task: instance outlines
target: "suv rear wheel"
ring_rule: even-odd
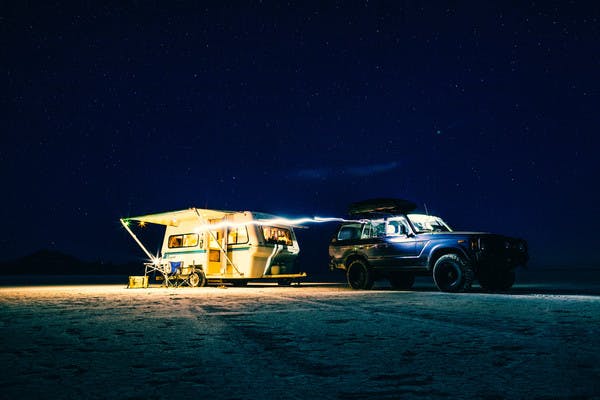
[[[436,262],[433,269],[433,277],[437,287],[442,291],[447,292],[459,292],[470,289],[473,278],[473,271],[469,263],[459,256],[455,254],[447,254],[440,257]]]
[[[348,267],[347,272],[347,280],[349,285],[354,289],[361,289],[366,290],[371,289],[374,283],[372,273],[369,268],[366,262],[362,260],[358,259],[351,262]]]

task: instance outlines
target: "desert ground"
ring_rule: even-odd
[[[300,286],[282,287],[271,284],[254,284],[241,288],[170,288],[126,289],[126,284],[16,285],[0,287],[0,399],[35,398],[112,398],[137,399],[188,398],[236,399],[263,398],[383,399],[464,398],[497,399],[600,399],[600,291],[532,284],[517,285],[511,293],[488,294],[475,288],[467,294],[441,294],[425,279],[410,291],[394,291],[381,284],[371,291],[353,291],[341,283],[308,282]]]

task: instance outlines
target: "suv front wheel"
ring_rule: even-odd
[[[461,257],[455,254],[447,254],[440,257],[435,263],[433,269],[433,277],[436,285],[441,291],[448,292],[459,292],[470,289],[473,278],[473,271],[468,262]]]
[[[361,289],[366,290],[371,289],[374,283],[372,273],[369,268],[366,262],[362,260],[358,259],[351,262],[347,269],[347,280],[349,285],[354,289]]]

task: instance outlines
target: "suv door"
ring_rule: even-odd
[[[381,246],[381,252],[384,258],[383,264],[387,266],[411,266],[415,264],[415,259],[418,255],[415,236],[413,235],[407,235],[410,231],[409,225],[405,217],[400,216],[390,218],[386,220],[386,227],[384,241],[385,245]]]
[[[386,265],[386,251],[387,245],[385,239],[385,220],[372,220],[364,224],[359,245],[359,249],[366,257],[371,265],[375,267]]]
[[[347,256],[355,252],[360,244],[360,239],[363,228],[363,224],[359,223],[353,223],[351,224],[347,224],[341,225],[335,236],[332,240],[329,247],[329,252],[333,262],[338,265],[343,265]]]
[[[383,220],[378,221],[371,221],[364,223],[355,223],[342,225],[330,245],[330,254],[334,263],[339,265],[344,263],[349,256],[357,254],[366,258],[371,265],[376,267],[385,264],[385,258],[382,249],[386,248],[385,237],[385,224]]]

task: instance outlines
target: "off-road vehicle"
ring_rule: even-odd
[[[523,240],[490,233],[466,232],[455,232],[440,217],[424,214],[411,213],[417,208],[411,201],[396,199],[375,199],[352,204],[348,212],[354,221],[343,223],[331,241],[329,248],[330,268],[344,270],[349,284],[353,289],[370,289],[376,279],[388,279],[394,289],[411,289],[416,275],[432,275],[438,289],[447,292],[460,292],[468,289],[476,278],[483,289],[491,291],[505,291],[513,286],[515,279],[515,268],[526,265],[528,258],[527,242]]]

